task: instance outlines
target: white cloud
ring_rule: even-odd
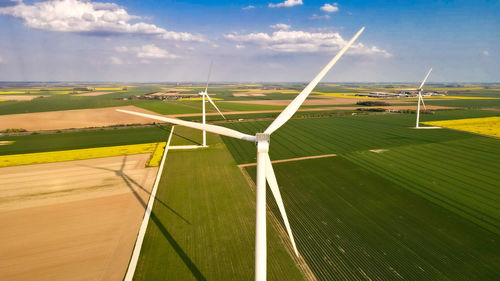
[[[315,20],[330,19],[330,15],[322,15],[322,16],[315,14],[314,14],[308,19],[313,20]]]
[[[280,30],[288,30],[292,27],[290,25],[281,23],[277,23],[279,24],[271,25],[270,24],[270,28]]]
[[[489,51],[485,50],[481,52],[483,53],[482,54],[485,56],[489,56]]]
[[[256,7],[252,5],[248,5],[250,6],[243,7],[242,10],[248,10],[253,9]]]
[[[325,12],[331,13],[336,12],[339,10],[338,5],[337,3],[331,4],[326,3],[319,9]]]
[[[287,0],[285,1],[277,4],[269,3],[268,6],[272,8],[283,7],[292,7],[297,5],[301,5],[303,4],[302,0]]]
[[[238,44],[234,47],[237,49],[244,49],[245,47],[245,46],[241,44]]]
[[[163,39],[187,41],[201,41],[205,40],[201,36],[188,33],[168,31],[153,24],[142,22],[130,22],[141,18],[139,16],[131,15],[123,8],[114,3],[104,3],[80,0],[47,0],[49,1],[36,2],[32,5],[26,4],[21,1],[17,2],[17,5],[0,8],[0,14],[13,16],[24,20],[26,26],[38,29],[62,32],[74,32],[100,34],[114,33],[115,34],[141,34],[156,35]]]
[[[149,44],[147,45],[143,45],[139,47],[132,47],[120,46],[115,48],[116,52],[134,56],[140,59],[144,60],[140,62],[147,62],[146,59],[174,59],[180,57],[170,53],[166,50],[159,47],[153,44]],[[124,61],[117,57],[111,57],[112,62],[116,64],[122,64]]]
[[[162,49],[153,44],[149,44],[151,45],[144,45],[137,49],[137,57],[140,58],[152,59],[177,58],[177,56],[169,53],[166,49]]]
[[[120,58],[113,56],[111,57],[110,58],[110,63],[112,64],[119,65],[123,64],[123,62]]]
[[[128,50],[128,47],[124,46],[120,46],[118,47],[117,47],[114,49],[118,52],[125,53],[123,52],[128,52],[129,48]]]
[[[327,52],[338,51],[348,42],[343,39],[338,32],[319,32],[291,31],[279,30],[271,34],[265,33],[260,33],[238,34],[236,33],[223,35],[226,39],[234,41],[240,44],[255,44],[263,49],[275,52],[294,53]],[[353,44],[348,53],[352,54],[377,56],[390,57],[390,53],[375,46],[366,46],[361,43]]]

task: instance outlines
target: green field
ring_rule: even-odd
[[[12,144],[0,146],[0,155],[18,154],[40,152],[67,150],[85,148],[101,147],[132,144],[166,141],[170,132],[170,126],[163,126],[159,127],[131,128],[123,128],[82,131],[76,132],[70,132],[47,134],[36,134],[16,136],[0,136],[0,141],[15,141]]]
[[[499,108],[500,106],[500,99],[487,99],[465,100],[461,100],[457,99],[459,100],[433,100],[425,101],[425,103],[429,105],[446,106],[454,107],[471,108],[495,108],[493,107]]]
[[[500,260],[498,235],[488,231],[439,206],[364,168],[343,157],[326,158],[273,164],[274,166],[298,249],[311,268],[318,280],[497,280]],[[272,197],[268,195],[268,204],[278,217],[279,212]],[[249,173],[255,174],[254,167]]]
[[[218,136],[209,135],[208,142],[211,148],[192,151],[169,151],[157,196],[135,274],[134,280],[252,280],[254,271],[254,251],[255,195],[225,146]],[[268,272],[269,280],[302,280],[300,273],[274,229],[269,224],[268,231]],[[187,138],[195,138],[199,135],[198,131],[182,135]]]
[[[409,127],[416,115],[391,114],[302,119],[293,119],[273,135],[271,142],[271,160],[336,153],[339,157],[276,164],[278,179],[283,190],[285,203],[291,213],[292,227],[308,239],[297,238],[308,263],[320,280],[362,279],[367,276],[373,280],[398,280],[399,276],[410,280],[439,279],[462,280],[494,280],[499,269],[498,238],[500,231],[499,192],[498,188],[500,164],[498,157],[500,151],[497,139],[449,130],[416,130]],[[255,162],[255,147],[251,144],[223,137],[237,163]],[[422,118],[437,120],[469,116],[497,115],[497,112],[475,111],[443,111]],[[261,132],[270,122],[233,122],[226,126],[249,133]],[[274,213],[278,216],[277,210],[273,207]]]
[[[429,143],[475,137],[470,134],[446,130],[414,130],[415,114],[384,114],[382,115],[361,115],[326,118],[292,119],[272,136],[270,157],[274,160],[305,156],[333,153],[342,153],[373,149],[380,149],[412,144]],[[254,145],[249,143],[224,137],[224,140],[238,163],[249,163],[255,161]],[[225,126],[251,134],[262,131],[269,125],[271,121],[263,121],[259,122],[239,122],[229,123]],[[453,119],[453,115],[463,118],[464,114],[459,111],[450,112],[442,111],[434,115],[422,116],[422,121],[432,120]],[[494,116],[497,112],[477,111],[470,115],[481,115]]]
[[[279,111],[275,112],[263,113],[245,113],[237,114],[225,115],[225,119],[219,115],[210,115],[206,116],[206,121],[209,122],[214,121],[233,120],[237,120],[241,119],[248,120],[266,118],[275,118],[279,115]],[[297,112],[294,116],[294,118],[300,118],[323,117],[332,115],[349,115],[353,112],[359,113],[357,111],[347,110],[320,110],[318,111],[303,111]],[[197,122],[201,122],[202,118],[201,116],[187,116],[185,117],[180,117],[180,119]]]
[[[0,115],[10,114],[27,113],[53,111],[79,109],[98,108],[120,106],[148,103],[150,101],[136,101],[115,99],[111,96],[115,94],[93,97],[82,97],[66,95],[56,95],[43,98],[39,98],[28,101],[8,101],[0,103]]]
[[[201,113],[201,102],[197,107],[192,105],[189,103],[180,102],[176,101],[153,101],[145,103],[139,103],[135,105],[137,106],[157,113],[166,115],[167,114],[174,114],[195,113]]]

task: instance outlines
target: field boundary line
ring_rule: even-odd
[[[170,146],[169,149],[172,150],[179,150],[190,149],[194,149],[203,148],[203,146],[195,145],[180,145],[176,146]]]
[[[292,249],[292,246],[288,234],[281,224],[266,202],[266,212],[272,225],[274,226],[278,234],[278,236],[285,247],[284,247],[293,260],[296,264],[303,275],[308,281],[318,281],[315,275],[312,271],[307,263],[301,255],[296,256]],[[256,191],[255,183],[247,172],[244,167],[238,166],[243,175],[247,181],[254,195]]]
[[[324,158],[337,156],[337,154],[325,154],[323,155],[309,156],[294,158],[284,159],[271,161],[271,163],[277,163],[288,162],[305,160],[312,159]],[[256,163],[250,163],[246,164],[244,164],[236,165],[241,168],[252,166],[256,166]]]
[[[134,247],[134,248],[127,270],[124,281],[132,281],[135,272],[139,257],[142,246],[149,221],[155,199],[156,193],[158,188],[164,165],[169,148],[170,143],[174,130],[174,126],[172,126],[170,134],[167,142],[165,148],[164,152],[157,174],[153,188],[151,192],[147,207],[146,206],[145,214],[143,218]]]

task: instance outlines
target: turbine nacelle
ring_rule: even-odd
[[[269,150],[270,138],[270,134],[264,133],[257,133],[255,136],[255,144],[257,145],[258,151],[259,152],[268,152]]]

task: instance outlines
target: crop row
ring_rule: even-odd
[[[478,137],[477,138],[439,143],[414,145],[394,148],[382,153],[375,153],[367,151],[346,154],[345,157],[358,164],[393,181],[433,202],[450,210],[496,233],[500,233],[500,213],[497,208],[500,200],[500,193],[498,189],[500,162],[494,157],[500,153],[496,140]]]
[[[229,153],[218,137],[213,137],[206,149],[173,151],[169,152],[153,209],[135,274],[133,280],[249,280],[253,278],[254,270],[254,257],[255,195]],[[291,258],[283,247],[274,229],[268,228],[268,272],[269,280],[301,280],[301,275]],[[178,131],[181,135],[190,133]]]
[[[297,243],[299,251],[319,280],[360,280],[364,279],[379,280],[435,280],[440,279],[463,280],[494,280],[498,258],[494,253],[498,246],[497,235],[469,222],[463,218],[420,197],[342,157],[327,158],[274,164],[275,169],[285,205]],[[268,203],[275,215],[279,218],[279,212],[272,198],[268,196]],[[253,168],[251,174],[255,173]]]

